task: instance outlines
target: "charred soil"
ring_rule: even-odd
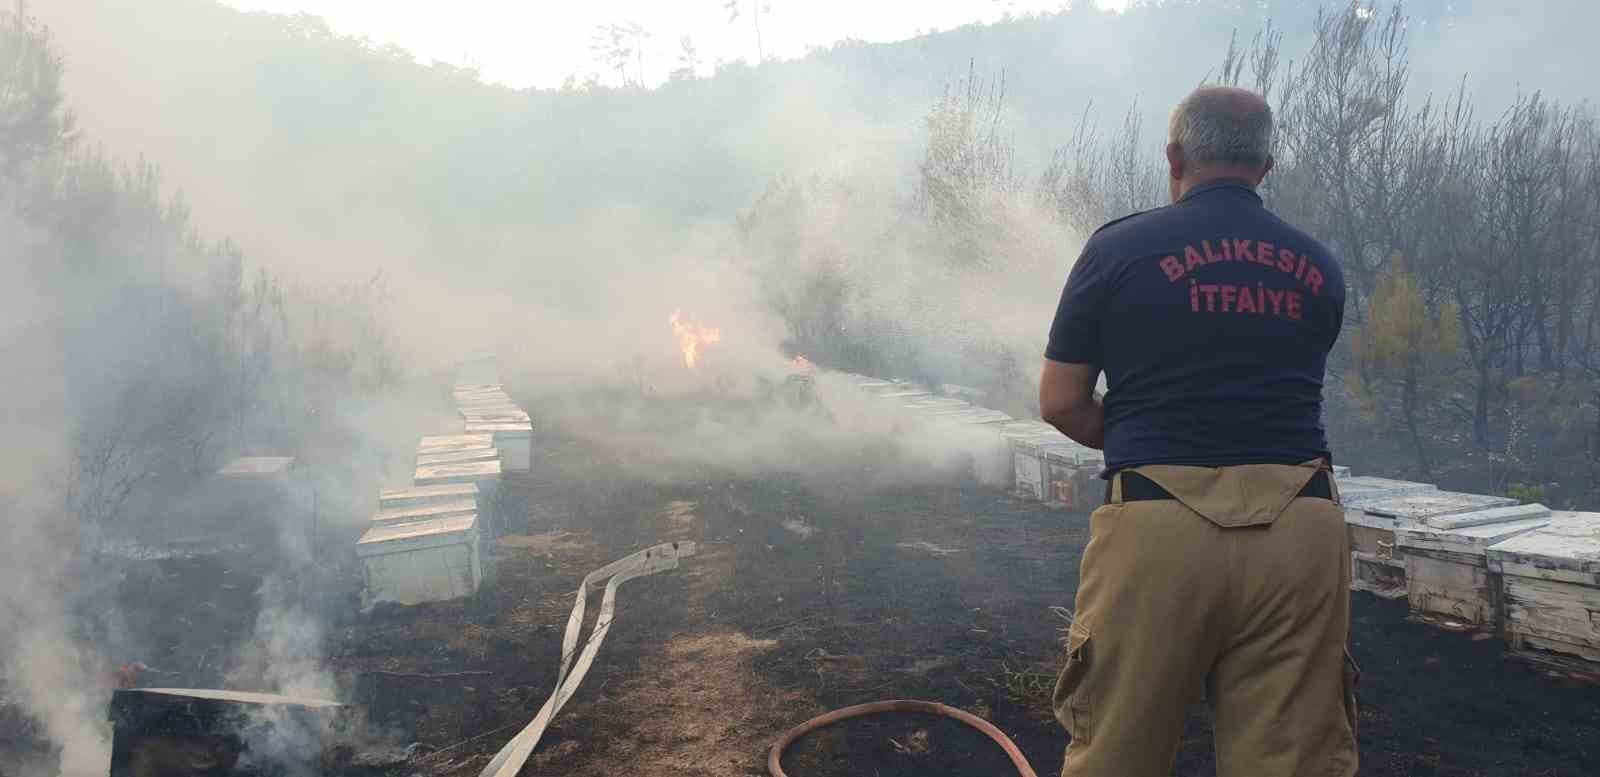
[[[881,698],[941,700],[992,720],[1019,744],[1040,774],[1058,771],[1067,738],[1050,713],[1049,696],[1088,526],[1087,514],[1054,510],[968,484],[882,485],[865,461],[849,477],[736,479],[709,473],[664,484],[638,475],[637,462],[543,426],[531,477],[515,479],[508,490],[517,514],[493,549],[494,574],[476,599],[356,615],[352,604],[360,583],[352,563],[329,575],[321,600],[337,614],[329,639],[332,666],[353,700],[392,741],[421,743],[399,774],[472,775],[537,710],[551,690],[567,615],[579,580],[590,570],[642,547],[672,539],[694,539],[701,551],[680,569],[623,585],[614,626],[587,680],[547,732],[526,774],[742,777],[763,773],[767,747],[787,728],[828,709]],[[1405,605],[1356,595],[1351,648],[1363,668],[1360,736],[1364,775],[1589,777],[1600,763],[1600,689],[1563,683],[1503,657],[1499,640],[1477,641],[1406,621]],[[129,573],[120,599],[130,618],[160,621],[146,664],[175,673],[160,685],[201,685],[218,680],[219,660],[252,632],[253,565],[225,557],[155,562]],[[852,721],[801,740],[784,762],[793,777],[1005,775],[1005,757],[981,735],[950,721],[893,715]],[[1197,705],[1175,771],[1181,775],[1214,775],[1207,716]]]

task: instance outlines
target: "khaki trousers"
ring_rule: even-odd
[[[1347,652],[1350,560],[1342,512],[1336,501],[1294,497],[1323,462],[1298,466],[1254,465],[1218,468],[1154,466],[1137,469],[1179,499],[1121,503],[1120,480],[1113,480],[1111,501],[1093,513],[1064,667],[1057,678],[1053,708],[1073,739],[1065,754],[1064,777],[1169,777],[1189,709],[1203,694],[1214,714],[1218,777],[1351,777],[1357,773],[1355,685],[1358,673]]]

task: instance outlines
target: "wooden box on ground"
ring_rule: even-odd
[[[1397,531],[1435,513],[1443,514],[1485,506],[1483,501],[1462,503],[1447,493],[1443,500],[1419,501],[1418,497],[1441,494],[1433,485],[1378,478],[1341,478],[1338,485],[1345,512],[1348,540],[1352,556],[1352,589],[1369,592],[1384,598],[1397,599],[1407,596],[1405,558],[1397,550]],[[1488,504],[1493,504],[1497,498],[1491,498]]]
[[[1045,461],[1048,483],[1046,498],[1048,504],[1068,509],[1086,511],[1096,509],[1103,503],[1105,482],[1099,476],[1104,467],[1104,457],[1102,453],[1068,441],[1067,443],[1047,446],[1045,450]]]
[[[1046,451],[1051,445],[1069,447],[1070,443],[1058,431],[1052,434],[1017,432],[1003,433],[1009,441],[1014,475],[1013,489],[1016,494],[1027,499],[1042,501],[1046,498],[1049,486],[1048,469],[1045,459]]]
[[[1543,506],[1519,506],[1510,498],[1485,495],[1435,491],[1371,501],[1361,506],[1371,525],[1383,518],[1394,521],[1388,562],[1372,561],[1393,581],[1395,563],[1401,564],[1406,596],[1413,617],[1443,627],[1461,630],[1494,628],[1498,620],[1496,586],[1491,583],[1483,550],[1487,543],[1536,528],[1537,522],[1549,515]],[[1353,575],[1365,574],[1370,581],[1381,570],[1363,569],[1362,559],[1353,555]],[[1352,527],[1354,554],[1362,534]]]
[[[929,415],[942,410],[951,411],[969,410],[975,407],[962,399],[934,396],[910,398],[902,401],[901,406],[908,410]]]
[[[433,436],[421,438],[418,445],[418,453],[441,453],[451,451],[481,449],[493,447],[493,436],[489,434],[460,434],[456,435]]]
[[[528,472],[531,465],[532,439],[532,424],[526,421],[516,422],[469,422],[464,426],[467,434],[488,434],[492,436],[493,444],[499,451],[506,471],[515,472]]]
[[[1396,546],[1406,564],[1407,596],[1411,612],[1417,619],[1455,630],[1500,630],[1503,619],[1502,585],[1499,574],[1491,570],[1487,561],[1487,550],[1499,543],[1546,526],[1551,513],[1540,504],[1485,510],[1484,514],[1498,514],[1506,520],[1443,528],[1417,523],[1396,531]],[[1468,518],[1479,514],[1469,513],[1451,517]]]
[[[1547,526],[1498,543],[1486,550],[1491,570],[1500,575],[1505,616],[1503,631],[1511,653],[1542,666],[1593,680],[1600,679],[1600,513],[1554,512]]]
[[[479,493],[476,483],[452,483],[448,484],[390,489],[381,490],[379,498],[379,510],[443,504],[460,501],[466,499],[477,500]]]
[[[531,418],[527,413],[515,407],[505,408],[462,409],[460,413],[465,423],[469,424],[480,423],[531,423]]]
[[[144,688],[114,690],[107,712],[112,725],[111,777],[197,777],[221,774],[318,774],[324,750],[333,744],[331,735],[347,708],[334,701],[254,693],[205,689]],[[272,746],[292,742],[294,747]]]
[[[488,461],[422,465],[415,467],[414,481],[417,486],[438,486],[468,484],[476,485],[478,494],[479,514],[481,521],[480,528],[490,539],[499,537],[500,516],[500,483],[502,472],[502,461],[498,459]]]
[[[480,449],[460,450],[444,452],[422,452],[417,455],[416,462],[417,466],[439,464],[490,461],[500,459],[500,451],[492,446]]]
[[[1400,599],[1406,596],[1405,562],[1395,551],[1395,536],[1399,521],[1392,517],[1369,514],[1359,508],[1346,508],[1345,513],[1347,535],[1352,557],[1351,590],[1366,591],[1386,599]]]
[[[967,409],[942,409],[929,413],[931,417],[941,422],[951,422],[966,425],[995,425],[1009,423],[1015,420],[1009,415],[1001,411],[974,406]]]
[[[364,579],[363,606],[368,608],[382,601],[407,605],[448,600],[474,595],[482,581],[481,544],[475,514],[468,514],[414,522],[371,526],[357,543],[357,554],[362,562]]]
[[[866,389],[868,393],[880,399],[897,400],[903,400],[912,398],[933,396],[931,392],[911,386],[892,385]]]
[[[415,522],[437,518],[476,514],[479,510],[474,496],[469,496],[449,501],[444,501],[395,507],[380,508],[372,518],[372,525],[386,525]]]
[[[1368,476],[1356,476],[1336,479],[1341,504],[1347,507],[1356,506],[1377,500],[1434,492],[1438,490],[1436,485]]]

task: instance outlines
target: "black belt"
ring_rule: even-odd
[[[1116,478],[1121,477],[1121,494],[1123,502],[1173,500],[1177,498],[1154,481],[1134,471],[1123,471],[1107,482],[1105,500],[1107,504],[1112,503],[1113,487]],[[1332,500],[1333,494],[1328,470],[1318,470],[1297,494],[1295,498],[1315,498]]]

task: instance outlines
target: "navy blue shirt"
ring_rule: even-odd
[[[1216,466],[1264,463],[1295,464],[1330,455],[1321,416],[1325,361],[1342,327],[1346,289],[1339,264],[1319,242],[1270,213],[1247,181],[1221,180],[1194,187],[1176,204],[1110,222],[1091,237],[1069,275],[1051,331],[1045,357],[1053,361],[1096,365],[1105,372],[1108,390],[1104,399],[1106,473],[1149,464]]]

